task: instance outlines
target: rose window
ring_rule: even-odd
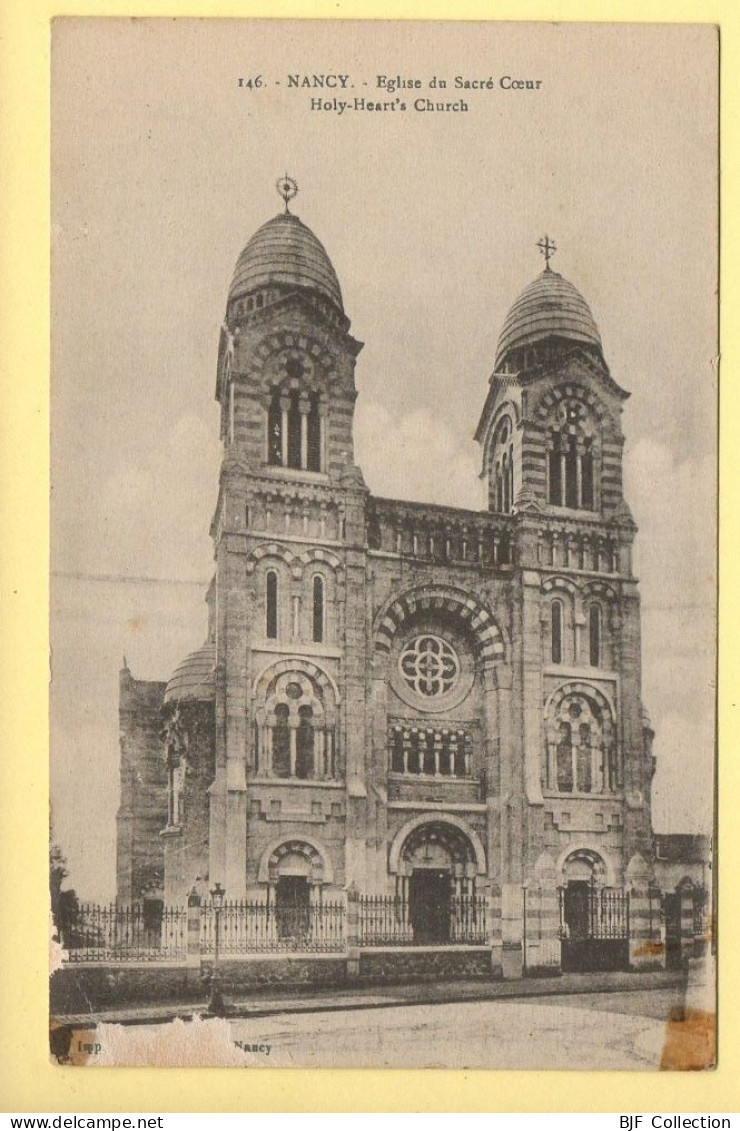
[[[399,661],[399,668],[405,682],[410,689],[419,695],[428,698],[438,698],[445,695],[455,687],[460,674],[460,664],[457,654],[449,643],[434,635],[426,634],[416,638],[407,644],[401,654]]]

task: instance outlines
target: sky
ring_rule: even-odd
[[[640,528],[635,559],[643,603],[643,697],[656,728],[653,821],[657,831],[707,831],[711,822],[714,741],[717,177],[715,32],[710,26],[364,23],[72,19],[55,21],[52,48],[52,824],[77,890],[87,898],[110,898],[114,889],[115,814],[118,802],[118,673],[124,653],[136,678],[163,679],[205,638],[205,589],[213,569],[209,524],[215,504],[220,453],[215,385],[218,335],[234,263],[251,233],[282,208],[274,182],[286,170],[300,185],[293,209],[324,243],[338,274],[353,334],[365,343],[357,366],[356,457],[371,490],[381,495],[474,507],[483,506],[479,453],[472,437],[487,390],[499,330],[514,299],[543,267],[535,244],[546,231],[559,247],[553,265],[580,289],[594,312],[612,375],[631,395],[624,412],[626,496]],[[423,89],[398,91],[407,111],[311,110],[311,99],[394,101],[377,83],[379,75],[422,80]],[[345,89],[290,88],[290,75],[348,75]],[[468,111],[415,111],[415,98],[467,103]],[[502,90],[504,75],[541,82],[539,90]],[[455,77],[493,81],[491,88],[454,90]],[[447,79],[448,90],[428,89],[430,78]]]

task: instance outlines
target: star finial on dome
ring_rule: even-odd
[[[536,245],[538,247],[545,258],[546,264],[545,270],[550,270],[549,262],[557,249],[553,240],[552,242],[546,234]]]
[[[293,199],[297,194],[298,190],[298,184],[294,179],[288,176],[287,171],[283,177],[278,179],[276,183],[276,189],[284,201],[285,205],[285,212],[289,214],[289,201]]]

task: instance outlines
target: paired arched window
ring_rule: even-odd
[[[311,580],[310,595],[310,637],[314,642],[323,643],[327,637],[327,618],[326,579],[320,574],[315,574]],[[265,573],[264,592],[264,612],[265,634],[268,639],[277,640],[280,635],[280,584],[277,570],[271,569]]]
[[[278,575],[273,569],[265,574],[265,630],[267,639],[277,639],[279,623],[278,596]]]
[[[591,604],[589,611],[589,662],[592,667],[600,667],[602,662],[602,611],[600,605],[596,604]]]
[[[551,604],[551,659],[553,664],[561,664],[563,661],[563,606],[562,601],[558,599],[554,599]]]
[[[258,775],[304,780],[334,778],[337,771],[335,731],[336,725],[336,705],[331,699],[331,693],[300,671],[280,673],[258,699],[254,732],[255,765]]]
[[[324,579],[321,575],[317,574],[313,576],[312,589],[312,638],[314,642],[323,642],[325,638],[325,583]]]
[[[595,504],[595,483],[594,440],[596,425],[593,415],[585,405],[578,402],[560,404],[556,411],[556,418],[551,420],[548,444],[548,500],[551,505],[567,507],[571,509],[593,509]]]
[[[269,465],[318,472],[323,471],[323,421],[320,410],[319,397],[316,393],[307,394],[294,389],[286,392],[274,390],[268,407],[267,422],[267,459]]]
[[[606,793],[622,787],[617,754],[615,729],[610,706],[598,693],[565,688],[552,700],[546,722],[547,744],[546,784],[549,789],[563,793]]]

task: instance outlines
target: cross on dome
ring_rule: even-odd
[[[538,247],[545,258],[546,264],[546,270],[550,270],[549,261],[557,250],[555,243],[549,239],[550,238],[546,235],[535,245]]]
[[[294,179],[288,176],[287,171],[284,176],[276,181],[276,189],[284,201],[285,205],[285,212],[289,213],[289,201],[293,199],[297,194],[298,190],[298,184]]]

